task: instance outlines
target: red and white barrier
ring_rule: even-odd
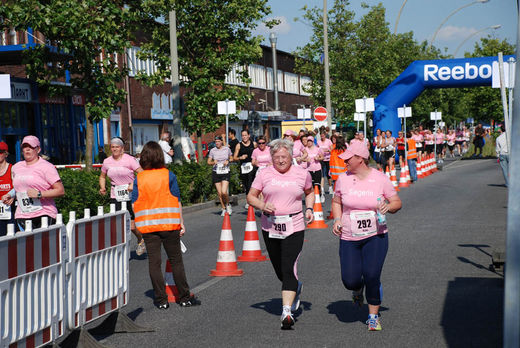
[[[32,230],[30,223],[26,225],[26,231],[0,238],[0,294],[0,347],[37,347],[48,344],[60,337],[64,332],[64,312],[65,265],[62,252],[66,252],[67,248],[65,226],[62,222],[62,217],[58,214],[55,225],[50,226],[44,221],[44,227]]]
[[[83,169],[87,166],[84,164],[71,164],[67,165],[56,165],[54,166],[58,169],[72,169],[76,170],[81,169]],[[102,164],[92,164],[93,168],[101,168],[102,166]]]
[[[81,327],[87,323],[119,309],[127,304],[128,298],[129,270],[128,266],[129,252],[128,241],[130,237],[130,217],[126,210],[115,212],[115,206],[111,204],[111,212],[103,215],[103,207],[98,207],[98,215],[91,217],[89,209],[85,209],[84,218],[76,220],[74,211],[71,213],[67,229],[67,234],[70,245],[68,259],[71,267],[67,267],[66,282],[68,294],[67,319],[67,328],[72,330]]]

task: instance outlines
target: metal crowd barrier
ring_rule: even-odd
[[[90,209],[85,209],[83,218],[77,220],[75,212],[71,212],[69,221],[65,227],[62,216],[58,215],[55,225],[47,226],[47,221],[42,222],[44,227],[33,230],[28,223],[27,231],[13,234],[14,226],[10,226],[8,235],[0,238],[0,311],[0,347],[39,347],[53,342],[65,335],[82,328],[85,324],[115,312],[118,322],[122,321],[120,332],[151,331],[137,326],[118,311],[128,303],[129,277],[129,259],[130,217],[123,202],[123,210],[116,212],[113,203],[108,214],[103,214],[103,207],[99,207],[96,216],[90,216]]]

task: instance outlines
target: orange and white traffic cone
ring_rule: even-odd
[[[332,204],[331,202],[331,207],[329,215],[325,218],[328,220],[329,220],[333,219]],[[334,198],[334,192],[333,190],[332,199]],[[334,182],[334,190],[335,188],[335,180]]]
[[[328,228],[328,225],[325,223],[323,213],[322,207],[320,199],[320,193],[318,185],[314,185],[315,197],[315,202],[313,207],[314,213],[314,220],[312,223],[308,224],[306,228],[309,229],[321,229]]]
[[[424,177],[424,175],[422,161],[421,157],[419,156],[417,160],[417,179],[423,179]]]
[[[389,165],[385,166],[385,173],[386,175],[390,180],[391,176],[389,169],[389,166],[387,166]]]
[[[180,301],[179,292],[177,287],[175,284],[173,276],[171,264],[170,263],[168,259],[166,262],[164,277],[165,283],[165,291],[168,297],[168,302],[171,303],[177,303]],[[192,292],[191,295],[193,296]]]
[[[406,174],[407,167],[405,166],[403,166],[402,171],[401,169],[400,174],[399,187],[409,187],[409,183],[407,179]]]
[[[409,170],[408,164],[406,162],[405,167],[405,173],[406,181],[409,185],[412,184],[412,183]]]
[[[257,229],[256,221],[254,209],[251,205],[248,206],[248,212],[245,229],[244,243],[243,244],[242,255],[237,258],[239,262],[258,262],[267,260],[266,256],[262,255],[260,246],[259,237]]]
[[[392,184],[394,187],[396,191],[400,191],[397,180],[396,174],[395,165],[392,165],[391,174],[390,181],[391,179]]]
[[[437,160],[436,162],[435,158],[433,158],[432,163],[432,172],[434,173],[438,171],[437,164]]]
[[[423,162],[424,164],[423,175],[426,177],[432,174],[430,165],[431,163],[431,155],[427,155],[425,161]]]
[[[234,246],[229,214],[226,211],[224,218],[221,232],[218,255],[217,260],[216,269],[210,271],[210,276],[217,276],[221,277],[232,276],[243,276],[243,270],[238,268]]]

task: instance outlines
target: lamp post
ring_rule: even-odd
[[[332,118],[333,112],[331,104],[330,85],[329,63],[328,34],[328,19],[327,14],[328,10],[327,5],[327,0],[323,0],[323,31],[324,35],[323,39],[324,55],[324,68],[325,90],[325,98],[326,108],[329,114],[329,117],[327,117],[327,125],[332,133]]]
[[[454,56],[455,57],[456,57],[459,50],[470,38],[478,34],[479,33],[489,29],[493,29],[495,30],[501,28],[501,25],[492,25],[479,30],[473,33],[464,39],[458,46],[455,51]]]
[[[278,90],[278,80],[277,63],[276,46],[277,38],[274,32],[271,32],[269,38],[271,45],[272,50],[273,68],[273,78],[274,100],[274,107],[275,111],[279,111]]]
[[[398,13],[398,14],[395,25],[394,30],[394,35],[396,34],[398,25],[402,11],[404,7],[407,2],[407,0],[404,0],[402,4]]]
[[[459,11],[465,8],[473,5],[479,3],[485,3],[489,1],[490,0],[476,0],[472,2],[462,6],[456,9],[449,14],[441,23],[436,30],[428,46],[427,50],[429,50],[435,40],[436,36],[441,28],[447,21],[449,18]]]

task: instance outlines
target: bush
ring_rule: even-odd
[[[482,150],[482,156],[485,157],[491,157],[495,158],[496,156],[495,148],[496,144],[495,139],[496,141],[497,134],[492,133],[492,136],[487,136],[484,138],[485,142],[484,146]],[[468,150],[464,156],[464,158],[468,158],[472,157],[475,153],[475,147],[473,143],[471,142],[469,147]]]

